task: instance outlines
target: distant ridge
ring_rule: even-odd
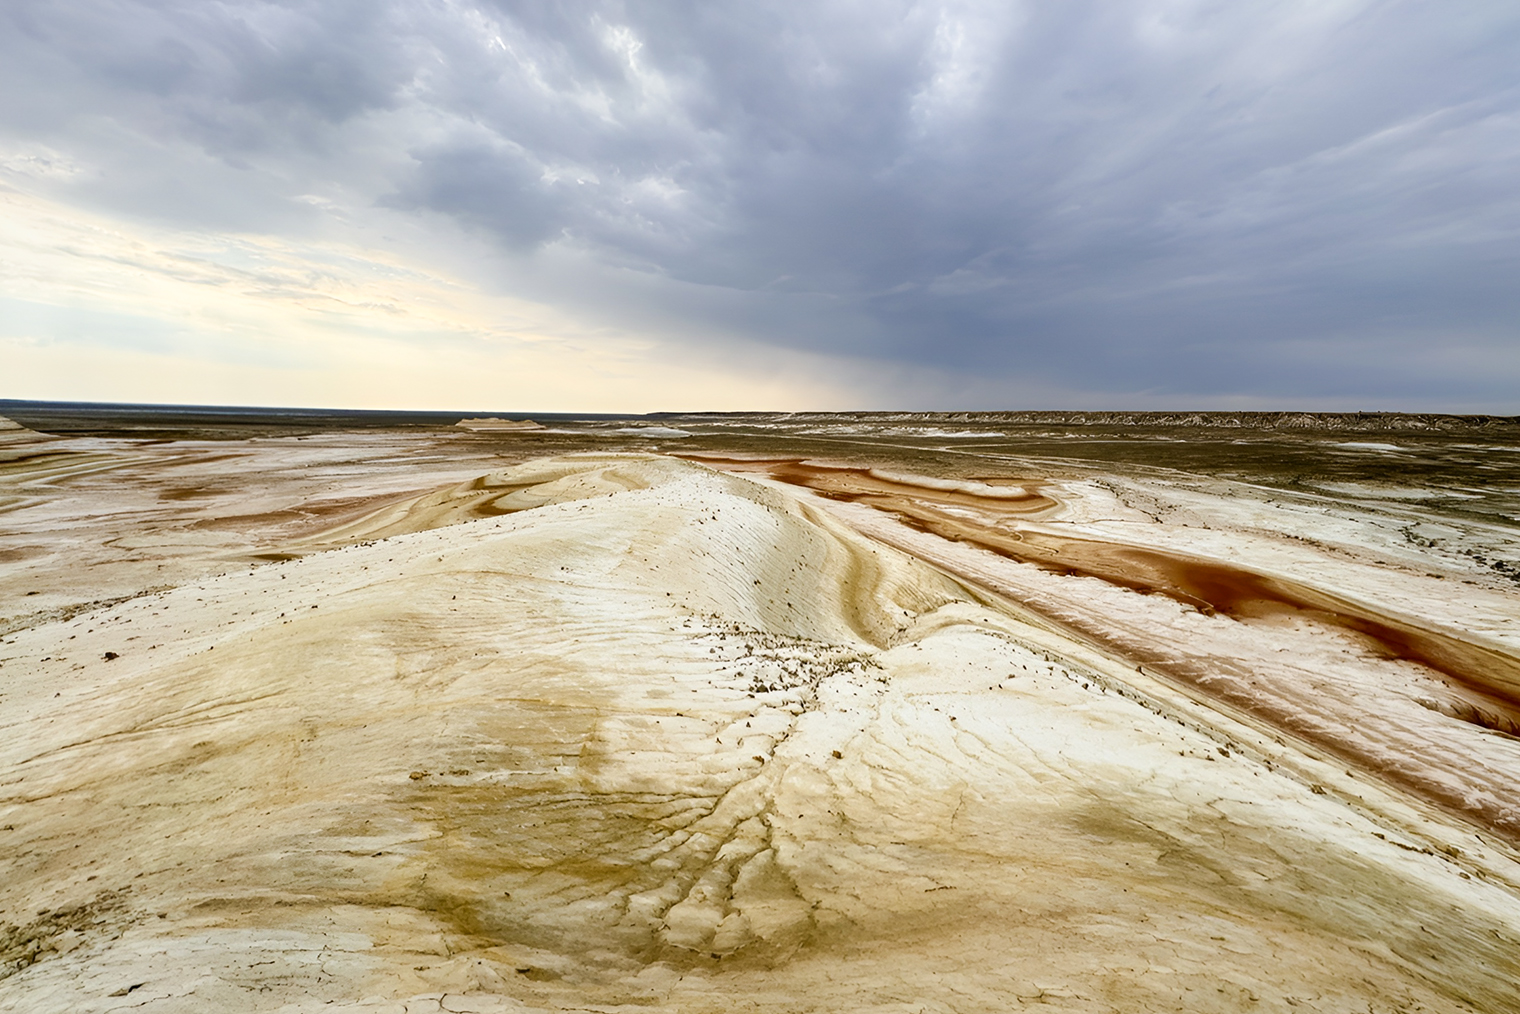
[[[1247,429],[1368,431],[1413,430],[1448,431],[1520,426],[1520,417],[1510,416],[1364,412],[1348,413],[1272,412],[1123,412],[1032,411],[1031,412],[967,413],[963,417],[1017,423],[1062,425],[1180,427]]]
[[[517,431],[536,430],[545,429],[542,425],[532,420],[522,419],[517,420],[494,417],[483,417],[481,418],[465,418],[456,423],[456,427],[478,432]]]
[[[665,411],[642,414],[594,413],[535,413],[536,420],[455,412],[46,402],[0,399],[0,418],[25,429],[51,434],[158,436],[194,432],[201,437],[239,437],[268,432],[314,432],[326,429],[464,429],[484,432],[522,430],[579,423],[713,421],[789,424],[830,424],[848,421],[931,426],[1111,428],[1373,433],[1464,433],[1520,431],[1520,416],[1481,414],[1378,412],[1034,410],[979,411],[861,411],[849,412]],[[0,424],[0,428],[15,437],[18,432]]]
[[[1520,428],[1520,416],[1464,415],[1439,413],[1242,411],[1112,411],[1034,410],[1026,411],[778,413],[651,413],[652,418],[761,418],[802,422],[855,418],[864,421],[921,424],[973,423],[983,425],[1036,425],[1070,427],[1122,427],[1364,432],[1454,432]]]

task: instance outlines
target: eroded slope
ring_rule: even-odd
[[[773,489],[672,460],[637,456],[540,462],[494,480],[529,509],[333,550],[188,586],[7,637],[0,705],[0,903],[7,929],[0,1010],[523,1010],[630,1004],[654,1010],[990,1010],[1034,1002],[1069,1010],[1514,1010],[1518,911],[1501,856],[1448,827],[1474,862],[1465,865],[1306,779],[1320,762],[1138,687],[1124,670],[1052,629],[980,603],[953,581]]]

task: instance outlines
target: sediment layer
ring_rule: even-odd
[[[866,504],[817,500],[666,457],[601,455],[534,462],[404,499],[267,547],[290,556],[9,634],[0,666],[1,1010],[558,1010],[635,1005],[644,1010],[996,1010],[1038,1002],[1061,1011],[1512,1009],[1520,928],[1508,854],[1461,827],[1405,809],[1399,795],[1178,695],[1034,615],[1002,607],[939,568],[857,532],[846,508],[897,523]],[[1047,520],[1063,498],[1010,483],[965,484],[933,497],[979,496]],[[1072,579],[996,557],[1055,583]]]

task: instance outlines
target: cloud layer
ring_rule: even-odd
[[[1332,407],[1520,408],[1520,10],[1502,2],[1286,2],[1244,5],[1200,0],[1075,0],[1069,3],[749,3],[131,2],[14,0],[0,15],[0,182],[86,213],[191,232],[404,247],[408,257],[461,272],[485,291],[547,303],[593,330],[655,337],[661,347],[721,359],[771,347],[860,364],[858,382],[839,387],[859,404],[1013,407],[1032,404],[1314,404]]]

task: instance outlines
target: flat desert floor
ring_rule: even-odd
[[[1520,525],[1512,513],[1520,450],[1459,433],[1420,442],[1378,435],[1265,436],[1239,450],[1213,432],[1104,451],[979,423],[821,417],[514,426],[295,427],[206,432],[0,429],[0,1012],[1009,1011],[1520,1012]]]

